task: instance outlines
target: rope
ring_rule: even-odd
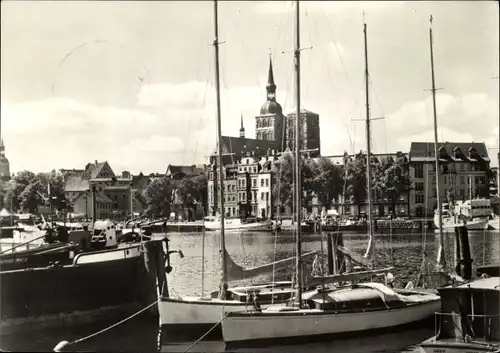
[[[128,317],[114,324],[95,333],[68,343],[68,346],[71,345],[87,340],[100,334],[110,330],[115,327],[131,319],[145,311],[149,309],[155,305],[160,301],[160,297],[159,299],[142,309]]]
[[[184,349],[184,353],[188,352],[192,348],[197,344],[211,332],[228,316],[229,312],[228,312],[226,313],[225,313],[222,319],[218,322],[204,334],[190,346],[185,350]]]

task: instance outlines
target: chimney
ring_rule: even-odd
[[[98,160],[95,160],[95,164],[98,164]]]

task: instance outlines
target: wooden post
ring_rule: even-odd
[[[333,254],[333,246],[332,235],[330,232],[327,237],[327,257],[328,271],[328,275],[330,275],[334,274]]]

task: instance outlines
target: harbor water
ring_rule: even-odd
[[[206,232],[205,234],[173,233],[169,234],[172,249],[181,249],[185,256],[181,260],[176,254],[172,255],[173,270],[169,276],[169,285],[170,295],[196,295],[207,294],[218,289],[220,274],[219,240],[221,235],[217,232]],[[399,332],[389,329],[386,333],[373,336],[363,336],[330,342],[313,343],[291,346],[279,346],[236,350],[240,352],[302,352],[306,351],[323,352],[420,352],[416,345],[434,334],[434,327],[418,327]],[[404,234],[391,234],[376,234],[376,261],[378,266],[394,266],[395,284],[402,287],[410,280],[415,281],[420,269],[423,249],[430,259],[436,259],[438,243],[438,233],[428,232],[424,235],[418,233]],[[142,314],[117,327],[74,345],[69,349],[76,351],[150,352],[156,350],[158,328],[157,320]],[[226,248],[233,259],[239,264],[246,267],[252,267],[293,256],[295,243],[293,234],[247,233],[227,232],[226,237]],[[73,326],[55,330],[31,331],[9,336],[0,336],[0,349],[10,351],[51,351],[61,340],[72,341],[92,334],[108,326],[109,322],[101,322],[90,325]],[[474,267],[500,261],[500,235],[498,231],[470,231],[469,238]],[[367,242],[366,233],[344,232],[344,242],[346,247],[361,254],[366,250]],[[243,279],[238,284],[246,284],[277,280],[289,280],[294,269],[290,268],[267,276],[250,280]],[[303,235],[302,251],[321,250],[322,235]],[[448,268],[454,268],[454,233],[445,233],[445,251]]]

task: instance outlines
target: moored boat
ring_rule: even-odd
[[[261,220],[255,219],[245,221],[238,218],[226,218],[224,221],[224,229],[227,231],[271,231],[274,229],[272,220],[268,219]],[[221,219],[218,217],[207,216],[204,220],[204,225],[206,230],[221,230]]]
[[[451,286],[439,289],[442,300],[441,311],[436,313],[436,335],[420,344],[421,350],[425,353],[465,353],[500,352],[500,277],[490,277],[475,280],[455,287]]]
[[[259,341],[311,339],[315,336],[355,333],[404,325],[420,321],[429,317],[439,308],[440,298],[436,294],[414,291],[394,290],[380,283],[363,283],[323,291],[315,290],[304,294],[303,299],[306,303],[306,308],[300,308],[293,306],[274,306],[264,309],[261,313],[243,312],[238,313],[226,311],[222,326],[223,337],[226,344],[247,343]]]
[[[109,317],[130,315],[148,304],[154,303],[157,299],[157,280],[161,283],[161,267],[163,256],[162,239],[158,239],[118,245],[114,248],[73,254],[70,264],[56,263],[28,263],[37,255],[25,254],[24,258],[27,262],[25,267],[11,270],[1,270],[0,275],[1,286],[0,291],[0,333],[3,335],[27,329],[39,329],[49,327],[56,327],[69,323],[81,323],[97,320],[103,317]],[[24,255],[20,252],[9,256],[19,258]],[[60,251],[59,255],[68,257],[68,251]]]

